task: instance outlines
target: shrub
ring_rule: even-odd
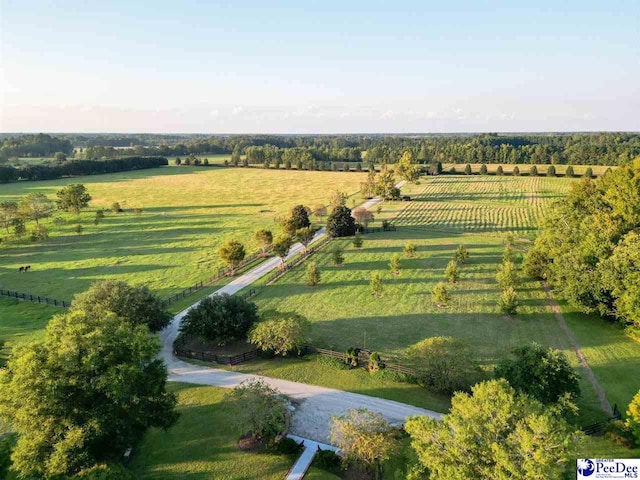
[[[546,279],[547,275],[546,271],[551,261],[547,254],[544,252],[538,246],[534,246],[526,255],[523,262],[523,267],[526,274],[531,277],[542,280]]]
[[[455,255],[455,260],[459,263],[466,263],[469,257],[469,255],[468,251],[464,245],[459,245],[456,250]]]
[[[449,302],[451,298],[446,285],[444,282],[440,282],[436,284],[432,291],[432,298],[433,302],[437,305],[445,305]]]
[[[520,174],[520,170],[518,166],[515,166],[512,173],[514,177],[515,176],[519,176]]]
[[[636,439],[632,431],[626,423],[620,420],[613,420],[608,423],[605,432],[605,437],[616,444],[626,448],[631,449],[636,446]]]
[[[26,232],[26,228],[24,220],[21,218],[16,218],[11,221],[12,228],[14,235],[18,237],[22,237]]]
[[[398,254],[394,254],[391,258],[389,265],[390,270],[393,275],[398,275],[400,274],[401,266],[401,262],[400,257]]]
[[[480,170],[480,174],[482,175],[486,175],[488,174],[488,170],[486,164],[483,163],[481,166]]]
[[[114,213],[119,213],[123,211],[119,202],[114,202],[111,206],[111,211]]]
[[[351,236],[356,233],[356,227],[355,220],[351,215],[351,210],[347,207],[343,205],[339,205],[332,211],[327,220],[327,233],[332,237],[338,237]]]
[[[380,355],[376,352],[372,352],[369,357],[368,366],[368,370],[371,372],[375,372],[384,369],[385,365],[382,361]]]
[[[185,316],[180,328],[181,332],[187,335],[197,336],[210,341],[215,341],[220,345],[224,345],[229,342],[245,338],[250,328],[258,319],[257,308],[255,304],[240,297],[223,294],[207,297],[196,306],[190,309]]]
[[[517,269],[514,263],[510,261],[505,261],[499,265],[496,275],[496,279],[501,289],[504,290],[510,287],[515,287],[517,283],[518,279],[517,273]]]
[[[316,263],[316,262],[312,261],[307,263],[306,270],[306,284],[309,286],[317,286],[320,282],[321,275]]]
[[[174,160],[174,164],[177,166],[180,166],[182,162],[180,157],[178,157]]]
[[[511,286],[502,291],[498,303],[498,307],[500,312],[506,314],[516,314],[519,306],[519,302],[514,287]]]
[[[340,247],[336,247],[332,252],[332,262],[337,266],[341,266],[344,262],[344,258],[342,250]]]
[[[377,272],[373,272],[371,276],[370,287],[371,285],[372,294],[376,297],[381,297],[383,290],[383,283],[381,275]]]
[[[322,355],[318,355],[315,360],[321,365],[327,367],[333,368],[337,370],[349,370],[351,367],[344,362],[345,361],[339,359],[339,358]]]
[[[628,407],[626,414],[626,423],[633,433],[635,437],[637,442],[640,443],[640,389],[633,398]]]
[[[504,171],[502,165],[498,165],[496,172],[496,175],[501,176],[505,175],[504,174]]]
[[[265,253],[268,248],[272,245],[273,241],[273,235],[271,231],[264,229],[256,231],[255,238],[260,246],[262,253]]]
[[[297,455],[302,452],[304,448],[302,443],[297,442],[291,438],[287,437],[283,437],[278,441],[276,442],[273,449],[274,453],[282,455]]]
[[[416,249],[415,245],[411,242],[407,242],[404,247],[404,248],[403,252],[405,256],[411,258],[415,257],[416,253]]]
[[[549,165],[547,169],[546,175],[549,177],[555,177],[556,175],[556,169],[554,165]]]
[[[383,230],[387,231],[386,230],[391,226],[391,223],[387,220],[383,220],[382,225]]]
[[[345,364],[350,366],[351,367],[357,367],[359,364],[358,356],[359,356],[360,349],[352,347],[345,351],[345,357],[344,362]]]
[[[80,224],[79,224],[74,227],[74,231],[79,235],[83,233],[84,227]]]
[[[568,166],[566,169],[565,174],[565,176],[571,178],[575,176],[574,170],[572,166]]]
[[[356,232],[352,242],[354,247],[359,249],[360,248],[362,247],[363,243],[363,241],[362,236],[360,232]]]
[[[537,167],[536,165],[532,165],[529,170],[529,176],[538,176],[538,172]]]
[[[31,240],[34,241],[45,240],[49,238],[49,232],[47,228],[43,225],[36,225],[32,231],[31,232],[30,237],[31,235]]]
[[[130,471],[120,464],[101,464],[81,471],[72,477],[75,480],[135,480],[136,476]]]
[[[101,209],[95,212],[94,224],[97,225],[104,219],[104,211]]]
[[[482,372],[472,356],[472,352],[467,345],[452,337],[438,336],[425,339],[407,348],[404,356],[406,363],[418,371],[417,378],[419,384],[434,391],[445,393],[450,393],[461,390],[468,391],[472,385],[478,382],[482,377]]]
[[[240,263],[244,260],[246,253],[245,249],[242,243],[234,240],[228,240],[223,246],[219,248],[218,252],[220,257],[225,263],[231,269],[233,274]]]
[[[325,450],[319,449],[314,458],[312,465],[317,468],[324,470],[337,476],[342,470],[341,465],[341,458],[332,450]]]
[[[454,259],[448,262],[445,271],[445,276],[450,283],[456,283],[459,278],[459,268],[457,263]]]
[[[464,171],[465,175],[471,175],[472,173],[472,169],[470,164],[466,164],[465,169]]]
[[[496,378],[505,378],[513,388],[530,396],[545,404],[556,404],[564,395],[568,394],[572,400],[576,400],[580,395],[579,376],[571,366],[566,355],[562,351],[544,347],[536,343],[532,343],[514,349],[510,358],[502,360],[497,366],[494,373]]]
[[[162,330],[172,320],[172,315],[166,309],[161,299],[153,293],[145,286],[131,286],[122,281],[104,280],[93,283],[88,290],[76,295],[73,300],[71,309],[84,311],[89,314],[99,316],[111,312],[133,324],[146,324],[152,333]]]
[[[258,439],[268,445],[272,444],[277,437],[286,431],[289,417],[287,406],[287,399],[277,390],[269,386],[261,380],[244,381],[234,389],[233,395],[241,404],[238,417],[239,423],[251,433],[254,438]]]
[[[584,177],[587,178],[593,178],[593,171],[591,167],[589,167],[585,170]]]
[[[262,350],[272,352],[276,355],[280,355],[284,356],[295,351],[300,354],[304,346],[309,340],[309,334],[311,327],[310,322],[303,317],[296,315],[281,314],[278,312],[274,312],[267,315],[267,319],[261,321],[253,326],[250,331],[248,337],[248,341],[258,347]]]
[[[207,158],[206,157],[203,161],[203,165],[208,166],[209,164],[209,159]],[[226,158],[223,163],[224,163],[225,166],[229,166],[229,162]]]

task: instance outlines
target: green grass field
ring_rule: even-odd
[[[393,221],[400,226],[419,228],[487,233],[504,233],[509,232],[522,236],[533,237],[544,214],[544,210],[550,203],[563,197],[568,192],[571,180],[559,178],[533,177],[442,176],[428,178],[422,182],[424,186],[413,198],[412,202],[399,212]]]

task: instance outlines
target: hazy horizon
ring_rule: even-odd
[[[384,2],[264,2],[250,1],[240,5],[223,2],[110,2],[90,6],[76,0],[57,2],[0,0],[0,132],[295,134],[542,132],[631,132],[640,130],[640,14],[636,1],[601,2],[571,0],[560,4],[548,0],[529,5],[492,1],[481,5],[469,0],[446,3],[403,1],[389,5]]]

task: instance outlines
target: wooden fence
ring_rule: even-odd
[[[195,284],[171,296],[164,300],[164,305],[167,306],[179,300],[189,296],[193,293],[207,286],[209,286],[235,271],[240,270],[263,256],[262,252],[258,252],[246,258],[234,269],[228,268],[220,268],[215,275],[206,280],[198,282]]]
[[[594,436],[599,436],[605,433],[608,426],[611,421],[621,419],[622,415],[616,404],[614,404],[613,411],[613,416],[608,419],[581,427],[581,431],[587,435]]]
[[[315,353],[324,356],[336,358],[344,361],[347,355],[343,352],[319,348],[312,345],[305,345],[304,349],[304,353]],[[419,374],[416,370],[400,365],[386,362],[381,357],[381,363],[383,363],[385,370],[393,371],[404,374],[413,376],[417,376]],[[371,356],[372,351],[364,349],[360,349],[358,353],[358,362],[359,366],[368,367],[370,354]]]
[[[224,365],[235,365],[257,358],[259,350],[255,349],[235,355],[217,355],[209,352],[195,351],[174,346],[174,353],[177,357],[194,359],[207,362],[211,362]]]
[[[267,285],[274,283],[289,271],[302,263],[312,255],[329,244],[332,238],[328,235],[315,242],[309,247],[306,250],[306,254],[301,254],[283,265],[285,266],[279,269],[270,276],[267,280]]]
[[[71,302],[62,300],[52,299],[47,297],[43,297],[35,295],[29,293],[12,291],[8,290],[4,290],[0,289],[0,296],[4,296],[31,302],[66,308],[70,307]]]
[[[397,227],[394,225],[389,225],[385,227],[368,227],[360,226],[358,229],[359,232],[363,234],[376,233],[381,232],[392,231],[396,231]]]

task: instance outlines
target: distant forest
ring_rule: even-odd
[[[134,155],[172,156],[210,154],[246,155],[252,163],[275,162],[284,158],[321,162],[334,161],[362,161],[368,163],[394,163],[409,149],[418,162],[529,164],[614,165],[623,165],[640,155],[640,133],[589,133],[503,134],[487,133],[483,134],[379,135],[210,135],[106,134],[12,135],[0,134],[0,163],[19,157],[52,157],[57,154],[58,159],[72,155],[79,159],[92,160],[110,159]]]

